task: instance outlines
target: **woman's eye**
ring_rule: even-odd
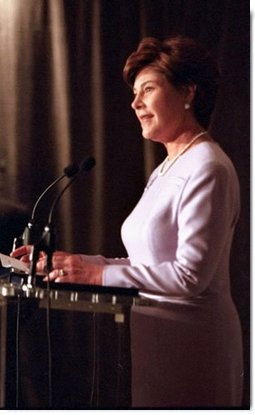
[[[144,90],[146,92],[144,93],[150,92],[154,89],[153,88],[152,86],[146,86]]]

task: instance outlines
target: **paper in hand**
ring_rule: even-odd
[[[20,271],[25,271],[23,272],[29,273],[29,268],[21,261],[17,259],[0,253],[0,260],[3,268],[13,268]]]

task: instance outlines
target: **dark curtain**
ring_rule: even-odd
[[[160,146],[146,142],[141,137],[140,128],[130,107],[131,93],[122,80],[122,69],[127,57],[136,47],[141,38],[145,36],[165,37],[174,34],[185,34],[201,40],[210,48],[220,64],[222,74],[220,92],[211,124],[210,131],[233,160],[240,179],[242,202],[242,211],[234,243],[231,263],[233,294],[241,317],[244,335],[245,354],[245,403],[249,402],[249,252],[250,230],[249,209],[250,155],[249,82],[250,60],[250,13],[249,2],[244,0],[38,0],[0,0],[0,202],[20,204],[21,209],[30,212],[37,198],[50,182],[62,173],[64,167],[73,161],[80,162],[88,155],[96,156],[96,167],[86,176],[81,176],[64,195],[54,213],[54,221],[57,232],[57,248],[92,254],[99,253],[109,256],[121,256],[126,254],[120,238],[120,226],[135,204],[142,192],[146,180],[151,171],[164,158],[164,151]],[[46,223],[51,198],[46,198],[37,211],[42,226]]]

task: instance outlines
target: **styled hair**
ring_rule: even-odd
[[[168,81],[178,89],[184,86],[196,85],[196,89],[193,104],[194,115],[199,123],[206,129],[209,124],[211,115],[214,108],[218,86],[219,72],[216,64],[211,55],[201,43],[191,38],[183,36],[178,36],[174,37],[170,37],[162,41],[152,37],[145,37],[139,44],[137,49],[128,57],[123,70],[123,75],[124,79],[130,87],[133,87],[136,77],[141,70],[148,66],[165,75]]]

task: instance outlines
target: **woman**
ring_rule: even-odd
[[[53,270],[48,277],[56,282],[72,282],[138,288],[142,297],[151,301],[147,306],[135,306],[132,311],[131,329],[132,343],[132,398],[134,407],[182,407],[237,407],[241,405],[242,387],[242,343],[239,319],[231,297],[229,271],[229,257],[234,230],[239,216],[239,185],[235,170],[230,160],[207,131],[217,92],[218,71],[210,56],[200,44],[191,39],[179,36],[160,41],[153,38],[145,38],[127,60],[124,70],[124,79],[133,88],[134,96],[132,107],[141,125],[143,137],[164,144],[168,156],[155,170],[150,177],[141,199],[122,227],[122,236],[129,258],[110,259],[100,256],[73,255],[65,252],[55,252],[53,258]],[[21,247],[14,252],[13,256],[24,255],[22,259],[26,262],[30,247]],[[38,264],[38,271],[42,271],[44,265],[43,256]]]

